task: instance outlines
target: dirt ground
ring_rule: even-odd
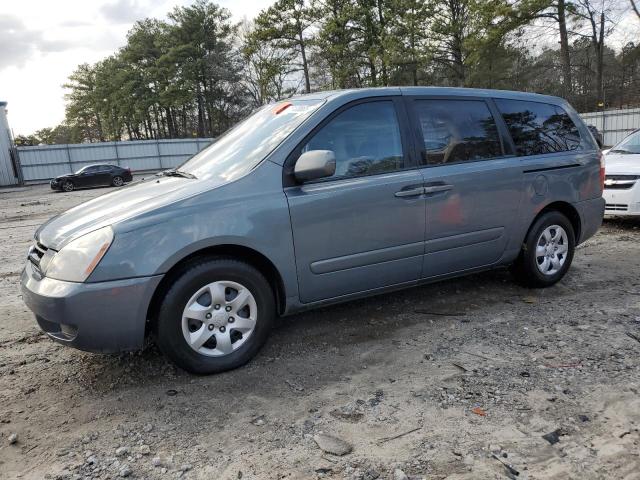
[[[20,296],[19,275],[35,228],[51,215],[108,191],[104,189],[53,194],[46,185],[0,191],[0,478],[85,478],[296,479],[300,478],[393,479],[640,479],[640,220],[607,220],[600,233],[579,248],[569,275],[557,286],[544,290],[527,290],[514,284],[507,271],[499,270],[301,314],[280,320],[268,343],[255,360],[234,372],[206,377],[192,376],[172,366],[152,345],[140,353],[103,357],[59,346],[41,334]],[[342,457],[322,451],[314,439],[323,433],[342,439],[353,450]]]

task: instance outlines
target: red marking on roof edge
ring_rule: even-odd
[[[275,107],[273,111],[276,115],[280,113],[292,105],[292,103],[291,102],[287,102]]]

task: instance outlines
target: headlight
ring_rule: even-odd
[[[66,245],[58,252],[54,255],[46,269],[45,276],[51,278],[65,281],[78,282],[84,282],[93,271],[107,251],[113,240],[113,232],[110,226],[107,226],[89,233],[78,238]]]

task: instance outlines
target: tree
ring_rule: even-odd
[[[298,59],[299,68],[302,72],[304,80],[306,94],[311,92],[309,64],[307,57],[310,42],[308,32],[314,21],[314,10],[303,0],[277,0],[273,5],[260,13],[255,21],[255,35],[257,40],[272,43],[273,47],[288,51]]]
[[[388,32],[384,39],[386,44],[385,51],[389,58],[392,79],[391,84],[407,84],[416,86],[420,84],[420,72],[428,65],[428,58],[430,34],[430,21],[433,11],[433,7],[431,3],[420,0],[392,0],[388,7],[387,22]]]
[[[198,116],[197,134],[201,136],[218,134],[230,127],[237,119],[238,113],[242,108],[238,101],[241,65],[239,56],[233,45],[238,26],[230,22],[231,12],[205,0],[199,0],[189,7],[176,7],[169,17],[173,23],[170,27],[169,34],[172,45],[166,55],[167,60],[177,65],[189,86],[195,90]]]
[[[252,100],[253,106],[257,107],[273,101],[279,100],[294,93],[297,89],[296,82],[290,77],[296,70],[291,65],[294,60],[292,51],[279,48],[268,42],[263,42],[259,39],[254,26],[246,23],[242,28],[241,39],[242,43],[241,52],[243,63],[243,83]]]
[[[565,97],[568,97],[572,90],[571,60],[570,59],[568,33],[567,29],[566,8],[565,0],[557,0],[557,19],[559,28],[560,44],[560,48],[563,70],[563,92]]]
[[[18,135],[14,138],[14,142],[16,146],[20,147],[21,146],[32,146],[40,144],[40,139],[34,134],[29,135]]]
[[[27,143],[217,136],[257,106],[313,89],[344,88],[391,85],[449,85],[524,90],[566,96],[581,110],[591,110],[605,99],[607,105],[640,106],[640,46],[631,42],[616,52],[606,43],[622,11],[619,0],[278,0],[241,28],[232,21],[229,11],[208,0],[198,0],[190,6],[174,8],[166,20],[142,19],[128,32],[126,45],[95,65],[80,64],[69,78],[65,121],[57,127],[18,137],[20,142]],[[540,33],[541,43],[534,45],[533,29]]]
[[[82,134],[83,140],[94,141],[92,140],[105,141],[105,136],[103,130],[100,101],[99,95],[96,88],[96,68],[87,64],[81,64],[72,74],[69,78],[69,82],[63,86],[71,91],[65,95],[67,101],[66,116],[71,126],[77,127]]]
[[[329,75],[329,84],[321,87],[332,88],[357,88],[363,86],[360,75],[360,60],[355,48],[356,36],[355,24],[354,20],[356,8],[355,2],[350,0],[327,0],[317,4],[317,13],[319,20],[319,30],[315,38],[314,43],[316,50],[315,54],[317,58],[316,62],[327,67]]]
[[[589,39],[592,48],[594,52],[596,85],[595,87],[598,105],[605,102],[604,89],[604,62],[605,40],[613,31],[615,23],[613,19],[615,15],[616,0],[575,0],[575,4],[576,8],[575,15],[583,21],[586,25],[578,35]],[[578,24],[578,29],[582,26]]]

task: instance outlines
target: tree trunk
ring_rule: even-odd
[[[153,115],[154,117],[157,130],[157,138],[159,138],[163,136],[163,129],[162,129],[160,116],[157,109],[155,103],[153,106]]]
[[[604,61],[604,38],[605,20],[605,16],[604,12],[601,12],[600,19],[600,28],[599,35],[597,43],[597,56],[596,63],[597,87],[598,101],[604,103],[604,85],[603,81]]]
[[[465,68],[463,59],[462,46],[462,40],[456,35],[454,35],[453,63],[454,69],[455,79],[458,87],[465,87]]]
[[[378,86],[377,81],[377,71],[375,63],[375,58],[371,57],[373,56],[368,56],[368,60],[370,71],[371,83],[370,87],[371,86],[375,87]]]
[[[557,10],[560,36],[560,45],[562,66],[563,78],[563,95],[566,99],[571,95],[572,89],[572,77],[569,46],[565,9],[565,0],[558,0]]]
[[[416,41],[414,28],[413,24],[411,28],[410,39],[410,44],[412,60],[412,76],[413,86],[418,86],[418,63],[416,49]]]
[[[379,26],[380,28],[379,43],[381,63],[381,70],[382,82],[383,86],[388,86],[389,82],[386,62],[384,45],[385,31],[385,21],[383,13],[382,0],[378,0],[377,5]]]
[[[305,41],[304,41],[302,25],[298,22],[298,42],[300,47],[305,85],[305,93],[311,93],[310,78],[308,64],[306,54]]]
[[[202,95],[199,82],[197,82],[197,104],[198,118],[197,133],[198,137],[202,138],[206,135],[204,133],[205,123],[205,115],[203,106],[203,102]]]
[[[101,118],[99,114],[100,113],[96,113],[96,124],[98,131],[99,141],[104,142],[105,140],[103,131]]]
[[[171,107],[168,107],[167,106],[165,116],[166,114],[169,137],[171,138],[175,138],[176,134],[173,113]]]

